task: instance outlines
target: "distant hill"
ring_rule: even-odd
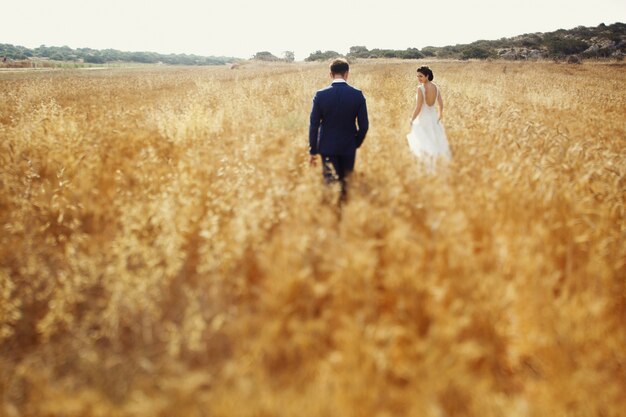
[[[459,44],[452,46],[436,47],[428,46],[421,49],[411,48],[404,50],[374,49],[369,50],[364,46],[352,46],[346,56],[350,58],[395,58],[412,59],[430,57],[454,59],[501,59],[516,60],[539,59],[562,59],[573,56],[577,58],[611,58],[622,59],[626,53],[626,23],[615,23],[610,25],[601,24],[596,27],[589,27],[579,26],[571,30],[560,29],[554,32],[525,34],[509,38],[502,38],[498,40],[479,40],[469,44]],[[341,55],[334,51],[317,51],[305,59],[309,61],[325,60]]]
[[[510,60],[563,59],[570,57],[583,58],[608,58],[623,59],[626,54],[626,23],[615,23],[610,25],[601,24],[596,27],[579,26],[570,30],[560,29],[554,32],[525,34],[509,38],[502,38],[498,40],[480,40],[467,44],[439,47],[428,46],[421,49],[409,48],[405,50],[369,49],[364,46],[352,46],[346,56],[350,58],[391,58],[414,59],[430,57],[452,59],[505,59]],[[101,64],[116,62],[181,65],[221,65],[243,60],[239,58],[231,57],[202,56],[183,54],[161,54],[153,52],[126,52],[113,49],[98,50],[89,48],[73,49],[67,46],[58,47],[42,45],[33,49],[7,44],[0,44],[0,58],[6,57],[9,61],[13,60],[20,61],[28,65],[28,60],[37,60],[74,63]],[[309,61],[323,61],[342,55],[335,51],[327,51],[323,52],[318,50],[304,60]],[[261,60],[283,60],[272,56],[269,52],[260,52],[255,55],[254,59]],[[294,60],[292,55],[284,60],[288,62]]]
[[[58,47],[42,45],[34,49],[8,44],[0,44],[0,60],[5,57],[9,60],[49,60],[61,62],[79,62],[91,64],[102,64],[116,62],[121,62],[180,65],[221,65],[238,61],[238,58],[230,57],[201,56],[184,54],[161,54],[153,52],[128,52],[111,49],[99,50],[88,48],[73,49],[67,46]]]

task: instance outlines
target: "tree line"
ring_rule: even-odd
[[[613,57],[621,59],[626,55],[626,23],[616,23],[609,25],[601,24],[596,27],[588,27],[580,26],[571,30],[560,29],[554,32],[526,34],[510,38],[502,38],[498,40],[481,40],[468,44],[462,44],[440,47],[428,46],[421,49],[411,48],[404,50],[378,49],[368,49],[364,46],[352,46],[345,56],[349,58],[385,58],[416,59],[430,57],[461,60],[498,58],[511,59],[559,59],[574,55],[584,58],[602,58]],[[324,51],[318,50],[307,57],[304,61],[326,61],[343,55],[335,51]]]
[[[575,56],[582,58],[605,58],[610,57],[621,59],[626,55],[626,23],[615,23],[610,25],[601,24],[596,27],[588,27],[580,26],[570,30],[560,29],[554,32],[526,34],[510,38],[502,38],[498,40],[479,40],[471,43],[440,47],[428,46],[421,49],[415,48],[408,48],[404,50],[384,49],[369,49],[364,46],[352,46],[345,55],[335,51],[324,51],[318,50],[308,56],[304,61],[324,61],[341,56],[364,59],[373,58],[394,58],[405,59],[438,58],[467,60],[468,59],[558,59]],[[7,44],[0,44],[0,57],[15,60],[23,60],[37,58],[55,61],[83,62],[90,64],[103,64],[115,62],[130,62],[151,64],[188,65],[220,65],[244,60],[239,58],[229,57],[202,56],[183,54],[161,54],[153,52],[126,52],[113,49],[97,50],[89,48],[73,49],[67,46],[58,47],[42,45],[33,49]],[[285,51],[282,58],[265,51],[255,53],[252,60],[279,62],[294,62],[294,51]]]
[[[91,64],[103,64],[115,62],[128,62],[152,64],[160,63],[174,65],[220,65],[240,60],[236,58],[230,57],[201,56],[190,54],[161,54],[153,52],[128,52],[111,49],[99,50],[88,48],[80,48],[74,49],[67,46],[58,47],[41,45],[37,48],[31,49],[21,46],[16,46],[9,44],[0,44],[0,57],[15,60],[23,60],[35,58],[66,62],[73,62],[80,61]]]

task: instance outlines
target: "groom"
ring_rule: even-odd
[[[344,59],[335,59],[330,66],[330,76],[333,82],[330,86],[318,91],[315,95],[310,116],[309,145],[310,163],[315,166],[317,155],[321,154],[323,177],[328,184],[339,180],[341,186],[341,201],[345,201],[347,197],[347,179],[354,168],[356,152],[363,142],[367,133],[369,124],[365,97],[361,91],[347,84],[349,73],[349,63]]]

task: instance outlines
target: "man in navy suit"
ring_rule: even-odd
[[[330,66],[330,75],[333,81],[330,86],[318,91],[314,97],[310,118],[309,143],[310,162],[314,166],[318,153],[321,157],[324,180],[329,183],[339,180],[341,186],[341,202],[347,198],[347,179],[354,168],[356,152],[363,142],[369,127],[366,100],[361,91],[347,84],[349,72],[349,63],[344,59],[335,59]]]

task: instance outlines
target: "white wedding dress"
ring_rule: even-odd
[[[426,102],[426,97],[424,85],[420,85],[419,88],[422,93],[423,101],[420,113],[412,123],[411,130],[407,137],[408,144],[411,151],[414,155],[426,165],[428,171],[433,172],[438,162],[451,160],[451,154],[444,128],[438,119],[438,113],[436,109],[437,101],[439,97],[439,89],[436,85],[437,96],[432,106],[429,106]]]

